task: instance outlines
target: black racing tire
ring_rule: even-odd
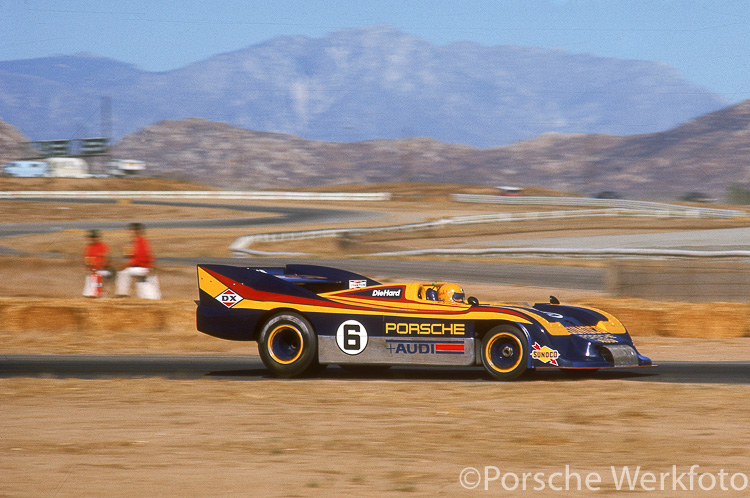
[[[487,332],[482,340],[481,357],[484,369],[497,380],[508,381],[516,379],[527,370],[529,350],[527,338],[519,329],[510,325],[499,325]]]
[[[259,336],[258,343],[259,354],[265,366],[276,376],[287,378],[300,376],[311,370],[318,365],[317,356],[317,337],[310,323],[304,317],[292,312],[283,312],[272,317],[264,324]]]

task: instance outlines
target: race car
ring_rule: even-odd
[[[624,326],[612,315],[596,309],[561,305],[553,296],[548,303],[521,306],[483,303],[473,297],[466,298],[460,285],[444,282],[383,284],[350,271],[314,265],[287,265],[283,267],[241,267],[222,265],[202,264],[197,267],[199,290],[196,313],[198,331],[227,340],[257,341],[259,354],[265,366],[278,377],[296,377],[328,364],[354,368],[361,366],[384,368],[395,365],[448,366],[464,367],[482,365],[495,380],[514,380],[527,371],[545,369],[595,369],[652,366],[651,360],[639,354]]]

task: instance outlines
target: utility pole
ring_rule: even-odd
[[[112,99],[108,96],[102,96],[100,105],[101,119],[101,137],[105,139],[106,154],[100,158],[100,168],[100,173],[106,173],[106,163],[108,163],[111,158],[112,134]]]
[[[111,97],[107,96],[103,96],[101,99],[101,134],[102,138],[106,138],[111,141],[112,137],[112,104]]]

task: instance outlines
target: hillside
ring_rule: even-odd
[[[750,100],[741,104],[699,118],[666,132],[628,137],[548,134],[532,140],[498,148],[484,149],[448,144],[429,139],[381,140],[356,143],[334,143],[306,140],[295,136],[257,132],[199,119],[161,122],[125,138],[114,148],[117,155],[146,161],[152,171],[165,176],[196,181],[224,188],[288,188],[331,185],[394,182],[447,182],[489,185],[512,184],[588,193],[612,189],[636,198],[673,198],[694,189],[721,197],[730,183],[750,181]]]
[[[662,63],[607,58],[531,47],[486,46],[465,42],[439,46],[387,26],[337,31],[321,38],[283,37],[203,60],[174,71],[151,73],[121,62],[87,54],[0,62],[0,116],[34,140],[80,138],[105,134],[108,127],[100,122],[100,98],[111,98],[114,141],[160,121],[198,117],[247,129],[290,134],[317,141],[342,142],[426,137],[443,142],[483,148],[501,146],[547,133],[632,135],[667,130],[700,115],[720,109],[727,104],[723,99],[685,80],[675,69]]]
[[[0,166],[8,162],[28,155],[32,152],[26,143],[29,140],[21,134],[14,126],[0,120]]]
[[[284,189],[395,182],[456,183],[494,186],[504,184],[553,189],[588,194],[604,190],[614,190],[633,198],[672,199],[690,191],[700,191],[722,198],[730,184],[750,182],[750,100],[740,104],[701,117],[666,132],[631,136],[547,134],[531,140],[497,148],[484,149],[448,144],[429,139],[382,140],[351,143],[312,141],[289,135],[259,132],[195,118],[178,121],[163,121],[126,137],[113,148],[114,157],[144,160],[151,175],[231,189]],[[0,121],[0,161],[4,162],[22,157],[26,138],[11,126]]]

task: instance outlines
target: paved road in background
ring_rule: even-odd
[[[147,221],[147,228],[218,228],[252,226],[299,225],[329,223],[339,223],[374,219],[384,215],[377,213],[353,210],[286,207],[275,207],[248,205],[148,200],[132,200],[131,205],[157,205],[175,207],[206,208],[222,209],[256,213],[266,213],[270,216],[245,218],[164,220]],[[84,221],[27,223],[0,223],[0,237],[50,233],[71,229],[88,230],[92,229],[107,230],[120,230],[126,228],[129,222],[138,220],[126,220],[117,222],[97,221],[92,222]],[[6,200],[19,201],[54,202],[100,204],[117,204],[117,199],[54,199],[20,198]]]
[[[610,235],[603,235],[572,237],[546,237],[529,239],[509,240],[500,238],[493,240],[483,240],[479,242],[466,242],[455,246],[466,248],[493,247],[510,247],[519,248],[526,247],[545,248],[578,249],[582,248],[593,249],[623,248],[630,249],[667,249],[727,251],[750,249],[750,227],[737,228],[713,229],[668,232]]]
[[[369,276],[408,279],[452,281],[463,283],[481,283],[504,284],[600,291],[606,290],[606,270],[597,268],[518,264],[492,264],[465,262],[400,261],[365,259],[317,259],[316,264],[339,267]],[[750,228],[725,229],[583,237],[558,237],[511,240],[499,238],[495,241],[465,242],[462,247],[498,246],[509,247],[573,248],[647,248],[720,250],[747,249],[750,245]],[[228,209],[245,212],[265,213],[269,216],[247,218],[167,220],[148,221],[148,228],[211,228],[257,226],[321,225],[375,219],[383,214],[356,210],[322,209],[172,201],[134,200],[132,204]],[[123,229],[128,222],[9,223],[0,224],[0,237],[39,233],[50,233],[67,229]],[[310,264],[311,260],[288,258],[160,258],[160,261],[179,264],[214,263],[254,266],[280,266],[294,262]],[[98,204],[113,203],[117,200],[103,199],[73,199],[65,201]],[[0,254],[13,252],[0,247]],[[44,199],[58,203],[60,199]]]
[[[591,268],[557,267],[540,265],[490,264],[464,262],[412,261],[345,259],[316,260],[293,258],[165,258],[158,258],[161,263],[188,264],[207,263],[254,266],[283,266],[290,263],[315,264],[337,267],[373,277],[390,277],[396,279],[408,279],[452,281],[463,283],[483,283],[521,285],[600,291],[605,289],[605,273],[603,269]],[[133,200],[132,204],[229,209],[238,211],[270,214],[265,217],[218,219],[148,221],[147,228],[216,228],[250,226],[274,226],[331,224],[372,219],[383,216],[382,214],[356,210],[322,209],[171,201]],[[102,230],[121,230],[127,226],[127,221],[117,222],[82,222],[8,223],[0,224],[0,237],[20,235],[52,233],[69,229],[87,230],[96,228]],[[117,200],[103,199],[68,199],[64,201],[97,204],[114,204]],[[15,199],[26,200],[60,202],[59,199]],[[11,254],[15,252],[0,247],[0,253]]]
[[[273,377],[258,358],[237,356],[174,356],[96,355],[0,355],[0,378],[29,377],[94,379],[159,377],[169,379],[228,379],[240,381],[262,381]],[[519,382],[554,381],[575,382],[584,379],[618,380],[673,383],[728,384],[750,384],[750,362],[665,362],[656,367],[631,369],[602,370],[595,372],[576,372],[575,377],[560,371],[534,372],[522,378]],[[381,379],[397,381],[453,381],[492,382],[482,368],[394,367],[384,373],[367,375],[356,374],[334,366],[330,366],[316,377],[323,381],[330,379],[360,380],[365,379]]]

